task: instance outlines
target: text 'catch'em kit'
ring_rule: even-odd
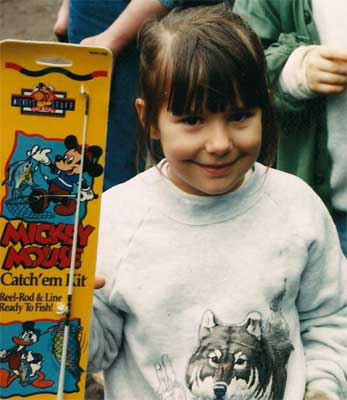
[[[97,246],[99,213],[104,169],[107,120],[112,60],[112,54],[106,49],[54,43],[44,43],[7,40],[0,43],[0,189],[0,248],[1,260],[0,283],[0,399],[56,399],[83,400],[88,354],[88,339],[91,311]]]

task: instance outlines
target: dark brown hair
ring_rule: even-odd
[[[242,19],[231,11],[230,7],[222,3],[216,6],[200,7],[173,10],[164,17],[148,21],[139,32],[138,41],[140,48],[140,96],[145,101],[144,130],[147,147],[150,151],[150,127],[157,127],[158,115],[163,104],[167,103],[167,109],[176,115],[199,113],[206,109],[210,112],[222,112],[227,109],[236,110],[240,107],[240,99],[244,108],[260,107],[262,111],[262,122],[263,134],[260,158],[269,166],[274,162],[277,145],[277,135],[267,82],[266,65],[263,49],[258,37]]]

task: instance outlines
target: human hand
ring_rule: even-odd
[[[311,50],[308,53],[305,59],[306,75],[307,84],[311,91],[318,94],[327,95],[338,94],[347,90],[347,50],[342,50],[320,45],[322,46],[313,46]]]
[[[63,0],[62,4],[58,12],[56,21],[54,25],[53,30],[54,33],[57,37],[60,42],[67,42],[67,27],[68,23],[69,5],[69,0]]]
[[[1,350],[0,351],[0,359],[5,358],[7,354],[7,350],[5,349]]]
[[[108,29],[103,32],[97,35],[86,38],[81,41],[80,44],[85,46],[98,47],[105,47],[111,50],[114,55],[118,54],[121,50],[126,44],[127,43],[121,44],[121,41],[117,40],[116,38],[111,31],[111,30]]]
[[[308,391],[310,392],[306,392],[304,399],[305,400],[331,400],[331,398],[326,394],[320,391],[313,391],[315,392]]]
[[[95,278],[94,285],[94,289],[101,289],[105,284],[105,280],[103,278],[96,276]]]
[[[184,389],[181,384],[177,380],[174,371],[167,353],[161,357],[161,361],[159,363],[155,364],[155,368],[157,375],[159,386],[158,393],[160,400],[186,400],[186,397]]]

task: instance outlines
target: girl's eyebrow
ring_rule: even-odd
[[[257,108],[257,106],[250,106],[240,105],[242,106],[237,106],[229,111],[233,113],[238,112],[244,112],[252,110]]]

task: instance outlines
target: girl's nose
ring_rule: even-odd
[[[208,138],[205,146],[208,153],[219,155],[223,155],[231,150],[232,146],[230,127],[229,128],[224,124],[216,124],[208,131]]]

